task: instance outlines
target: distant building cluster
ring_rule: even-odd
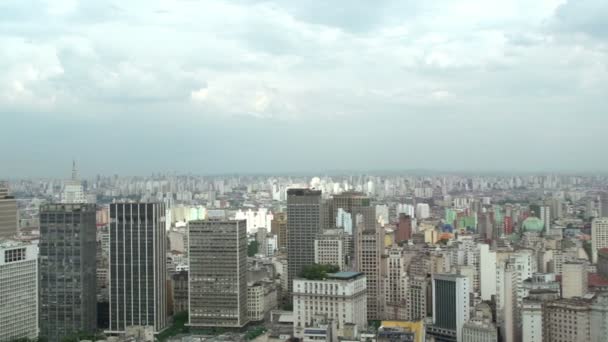
[[[608,335],[608,179],[597,176],[555,175],[470,176],[462,175],[341,175],[320,177],[286,176],[218,176],[210,177],[163,175],[140,177],[99,176],[81,181],[74,162],[70,180],[18,180],[0,183],[0,342],[39,338],[51,342],[73,340],[144,341],[209,341],[396,342],[448,341],[465,342],[605,342]]]

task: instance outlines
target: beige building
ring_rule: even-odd
[[[345,270],[345,250],[344,245],[345,235],[342,229],[332,229],[328,230],[325,230],[317,236],[314,243],[315,253],[315,263],[320,264],[338,266],[340,270]]]
[[[384,229],[373,230],[357,229],[356,249],[357,255],[357,259],[356,263],[358,272],[364,273],[367,279],[367,314],[368,320],[382,320],[382,315],[384,311],[384,299],[382,295],[382,267],[381,262],[384,249]]]
[[[587,292],[588,282],[587,265],[583,262],[567,262],[563,264],[562,275],[562,297],[564,298],[583,297]]]
[[[546,303],[543,308],[543,337],[544,341],[557,342],[586,342],[591,340],[590,329],[590,300],[578,298],[572,298],[568,299],[560,299]]]
[[[13,197],[9,195],[8,187],[2,183],[0,183],[0,239],[9,239],[16,235],[18,227],[17,214],[17,208],[16,201]]]
[[[598,250],[604,248],[608,248],[608,217],[603,217],[594,219],[592,223],[592,262],[597,264],[598,256]]]
[[[293,304],[294,326],[294,336],[300,338],[304,337],[304,329],[314,326],[315,317],[319,315],[326,315],[327,319],[332,320],[336,325],[338,336],[344,336],[345,329],[348,325],[355,324],[361,332],[367,325],[367,285],[366,276],[359,272],[340,272],[333,274],[328,274],[327,278],[322,280],[294,279]]]

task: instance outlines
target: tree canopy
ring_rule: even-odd
[[[311,265],[305,266],[300,274],[300,277],[310,280],[321,280],[326,278],[328,273],[335,273],[339,271],[339,267],[335,265],[321,264],[313,264]]]

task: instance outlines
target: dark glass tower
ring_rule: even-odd
[[[96,309],[96,206],[89,204],[51,204],[40,207],[40,241],[39,245],[40,265],[40,336],[48,338],[50,342],[59,341],[63,338],[78,332],[94,332],[97,324]]]
[[[109,333],[121,333],[131,326],[140,326],[152,329],[155,334],[167,328],[166,252],[165,205],[160,203],[112,203],[110,207],[110,255],[109,259],[110,267],[109,273],[110,281],[110,322]]]
[[[287,249],[288,255],[288,285],[287,292],[290,303],[293,283],[293,279],[298,276],[304,267],[314,263],[314,241],[317,234],[321,231],[323,202],[322,199],[322,194],[320,190],[303,189],[289,189],[287,192],[287,232],[288,245]]]

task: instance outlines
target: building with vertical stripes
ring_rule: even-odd
[[[96,303],[96,206],[89,204],[47,204],[40,207],[40,231],[39,254],[40,282],[40,336],[51,342],[60,341],[64,338],[79,332],[93,332],[97,329]]]
[[[16,235],[18,223],[17,218],[17,207],[15,198],[9,195],[9,190],[7,186],[0,182],[0,239],[9,239]]]
[[[110,208],[110,225],[109,272],[110,326],[107,333],[114,334],[124,333],[129,327],[141,327],[154,334],[159,333],[167,327],[166,251],[165,206],[160,203],[111,203]]]

